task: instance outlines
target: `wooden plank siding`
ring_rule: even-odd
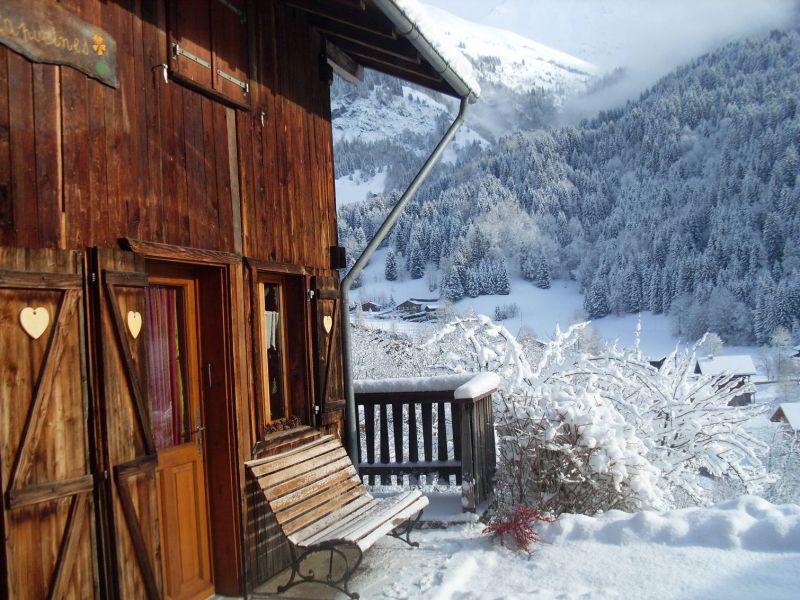
[[[303,346],[289,365],[303,376],[292,381],[292,412],[311,422],[316,395],[325,411],[314,424],[337,435],[343,431],[339,318],[335,318],[332,332],[323,331],[320,319],[336,316],[332,295],[313,308],[305,293],[319,281],[336,290],[339,276],[331,267],[331,246],[337,245],[329,77],[322,38],[307,22],[307,14],[280,1],[232,0],[231,5],[247,7],[247,21],[239,27],[223,4],[185,0],[60,0],[59,6],[104,29],[116,40],[119,87],[114,89],[67,66],[34,63],[0,44],[0,258],[27,252],[73,257],[69,265],[53,262],[49,271],[81,275],[80,338],[65,357],[78,370],[60,373],[75,403],[67,417],[88,441],[61,462],[36,464],[26,483],[65,486],[47,491],[32,487],[13,510],[2,507],[0,538],[30,540],[25,550],[0,545],[0,596],[25,587],[27,596],[108,597],[158,597],[162,588],[154,446],[150,440],[145,335],[122,344],[117,319],[131,310],[144,313],[144,276],[151,261],[213,265],[222,272],[218,328],[221,362],[227,361],[231,416],[223,450],[208,464],[224,463],[235,476],[225,482],[240,503],[224,517],[230,535],[215,534],[223,554],[234,556],[240,585],[216,590],[238,596],[283,565],[286,558],[276,527],[255,533],[253,527],[270,520],[245,476],[244,461],[251,459],[255,431],[250,404],[256,385],[253,325],[261,317],[252,303],[254,280],[244,265],[259,264],[258,271],[289,269],[294,278],[287,304],[300,315],[291,343]],[[247,32],[249,92],[213,72],[206,91],[188,75],[197,72],[170,57],[179,3],[186,14],[204,6],[224,17],[224,30]],[[242,78],[241,46],[221,40],[211,21],[211,38],[226,52],[220,63]],[[37,345],[20,336],[20,360],[36,368],[43,359]],[[4,413],[0,405],[0,427],[18,437],[24,413]],[[52,291],[25,292],[24,299],[55,309]],[[50,457],[65,443],[62,430],[49,434],[42,447]],[[12,270],[48,271],[37,257]],[[50,529],[38,547],[33,542],[37,519]],[[17,335],[18,310],[2,322]],[[91,475],[96,483],[92,494],[78,478]],[[128,281],[106,290],[108,274]],[[11,455],[0,456],[0,472],[5,478]],[[87,397],[88,418],[76,399],[79,391]],[[12,520],[23,513],[34,520],[22,525]],[[194,36],[204,36],[202,27],[184,29]],[[37,573],[26,589],[27,568]],[[54,394],[50,411],[62,410]],[[314,348],[325,348],[324,356],[314,356]],[[50,505],[37,500],[44,492]],[[7,356],[0,367],[13,364]]]
[[[0,207],[0,242],[6,246],[82,249],[93,246],[112,247],[123,236],[174,245],[241,253],[257,259],[303,265],[330,276],[328,247],[336,243],[328,74],[320,59],[321,38],[306,26],[304,14],[280,3],[260,3],[253,19],[255,77],[250,80],[249,111],[237,105],[233,113],[222,101],[175,82],[165,83],[160,65],[167,62],[167,12],[164,2],[84,2],[68,0],[61,5],[114,34],[118,45],[120,87],[116,91],[68,67],[34,64],[9,49],[0,46],[0,186],[7,209]],[[241,232],[234,225],[232,187],[239,189]],[[238,159],[237,181],[232,183],[228,161],[233,151]],[[230,148],[228,122],[234,114],[237,148]]]

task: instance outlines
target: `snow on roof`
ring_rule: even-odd
[[[493,373],[485,372],[478,373],[466,373],[451,375],[423,377],[371,379],[354,380],[354,393],[390,393],[413,392],[433,392],[454,390],[455,399],[477,398],[493,391],[497,388],[500,382],[499,376]]]
[[[756,375],[757,371],[750,355],[726,355],[701,358],[697,361],[701,373],[705,375],[719,375],[727,373],[731,375],[744,376]]]
[[[422,39],[420,45],[419,40],[413,37],[412,32],[400,29],[400,33],[409,37],[412,44],[424,53],[424,49],[419,46],[429,46],[450,69],[462,85],[453,87],[466,87],[473,97],[471,101],[475,101],[481,92],[480,86],[471,64],[458,47],[441,32],[439,25],[422,4],[416,0],[387,0],[375,2],[399,29],[404,25],[396,21],[393,11],[384,9],[394,8],[416,29]],[[442,76],[448,80],[448,73],[443,71]]]
[[[800,402],[796,402],[792,403],[781,403],[773,415],[773,419],[779,411],[783,413],[784,418],[793,431],[800,431]]]

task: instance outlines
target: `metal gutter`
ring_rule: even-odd
[[[436,48],[418,28],[392,0],[372,0],[376,7],[391,20],[399,34],[407,38],[411,43],[462,99],[467,99],[470,104],[477,101],[480,91],[473,90],[467,82],[450,65],[445,58],[441,56]]]
[[[358,466],[358,445],[357,428],[358,416],[356,411],[352,373],[352,346],[349,313],[349,291],[353,283],[398,219],[405,207],[434,167],[464,121],[468,105],[471,102],[468,95],[462,97],[458,114],[446,132],[367,246],[340,284],[341,304],[340,310],[343,363],[343,374],[346,405],[345,414],[347,448],[354,465]]]

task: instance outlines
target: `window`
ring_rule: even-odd
[[[286,315],[283,284],[276,281],[263,281],[258,284],[259,312],[261,323],[259,340],[261,364],[261,382],[262,386],[261,409],[264,424],[288,416],[288,406],[286,372]]]
[[[311,423],[314,391],[309,359],[311,343],[308,317],[309,305],[306,293],[307,285],[305,273],[300,269],[286,264],[246,259],[250,266],[251,296],[251,317],[253,356],[253,394],[250,411],[253,451],[256,455],[266,434],[286,426]]]

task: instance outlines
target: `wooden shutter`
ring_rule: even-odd
[[[240,101],[245,100],[249,91],[248,74],[248,52],[245,4],[244,0],[211,0],[211,13],[213,58],[212,65],[215,90],[233,99]]]
[[[196,84],[217,92],[239,103],[246,103],[249,91],[248,62],[248,38],[246,22],[246,0],[172,0],[170,12],[170,67],[172,71]]]
[[[324,414],[344,410],[344,398],[342,374],[340,327],[340,303],[337,277],[313,277],[312,282],[313,295],[312,302],[312,325],[314,338],[312,363],[315,367],[315,388],[317,403],[322,414],[320,424],[329,424]]]
[[[129,252],[97,249],[94,258],[96,336],[98,343],[98,391],[103,412],[104,449],[107,474],[107,508],[110,524],[110,551],[116,571],[111,575],[116,582],[119,598],[161,598],[161,574],[157,509],[156,456],[151,427],[147,382],[145,289],[147,278],[142,257]],[[133,315],[133,323],[137,322],[136,312],[142,320],[137,337],[129,323],[129,314]]]
[[[89,598],[98,596],[96,567],[93,555],[93,479],[88,449],[89,438],[84,336],[82,255],[71,251],[0,248],[0,429],[0,467],[3,495],[1,535],[4,563],[0,569],[7,576],[0,581],[0,597],[20,599]],[[31,334],[23,328],[21,314],[25,311],[24,321]]]
[[[171,5],[170,68],[182,76],[200,85],[211,88],[213,84],[211,30],[209,3],[219,0],[173,0]]]

